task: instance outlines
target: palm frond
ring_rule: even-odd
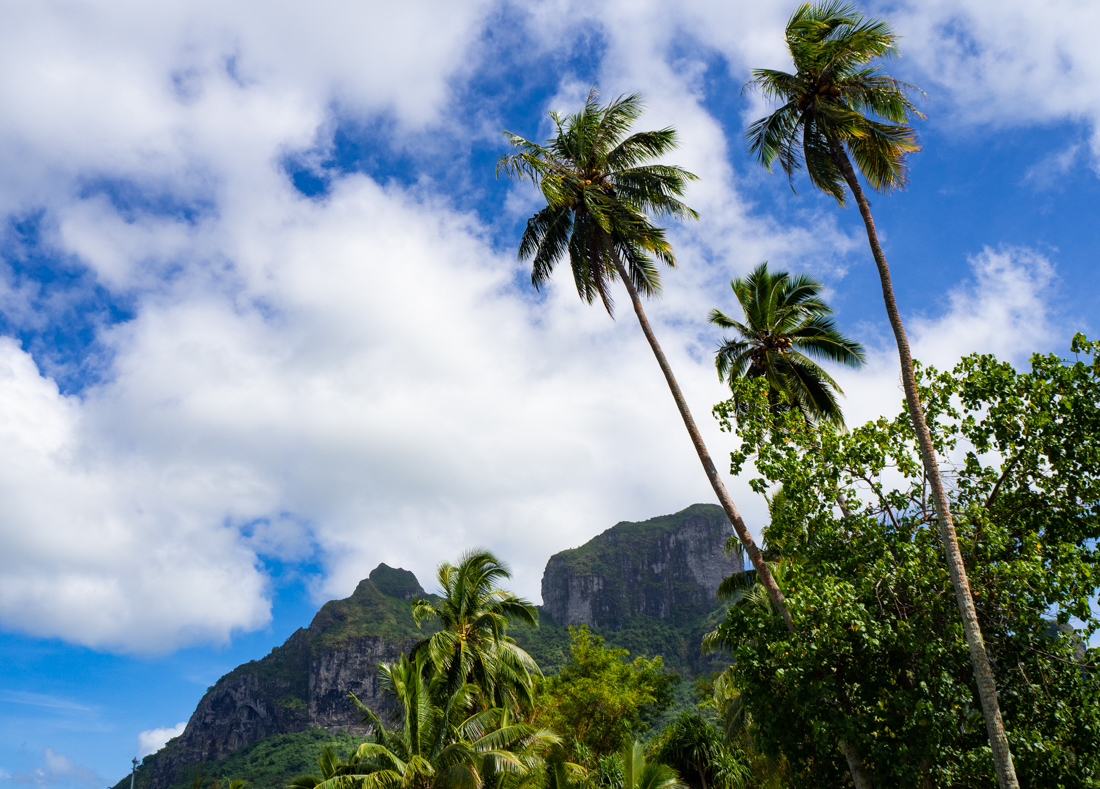
[[[864,362],[863,347],[839,333],[831,317],[832,311],[820,296],[821,284],[805,274],[792,275],[782,271],[770,271],[765,261],[746,276],[732,281],[731,287],[745,315],[744,323],[733,320],[718,310],[711,310],[710,321],[739,335],[733,339],[723,339],[716,352],[715,363],[720,380],[732,382],[744,378],[764,378],[768,384],[768,396],[773,412],[796,408],[810,421],[821,419],[840,425],[842,421],[835,394],[840,394],[840,386],[808,356],[858,367]],[[739,413],[743,404],[735,402]]]
[[[887,22],[865,17],[850,4],[835,1],[801,4],[789,19],[785,37],[796,69],[795,75],[768,69],[755,69],[748,87],[782,106],[748,127],[749,150],[768,170],[777,159],[791,180],[794,172],[804,166],[813,185],[845,203],[846,186],[840,170],[841,144],[849,150],[856,166],[875,189],[899,188],[905,185],[905,156],[919,149],[909,121],[911,116],[923,117],[908,97],[920,89],[880,73],[873,61],[897,56],[897,37]]]
[[[610,314],[614,309],[608,284],[616,279],[616,266],[623,265],[630,283],[644,296],[660,294],[660,279],[655,262],[675,265],[675,257],[662,229],[652,224],[650,217],[698,218],[696,213],[681,200],[686,185],[696,177],[682,168],[652,162],[676,147],[676,134],[671,128],[631,133],[631,127],[640,116],[644,105],[638,94],[625,95],[601,105],[597,89],[592,88],[581,111],[569,115],[551,114],[557,134],[543,146],[511,133],[507,137],[516,152],[499,160],[498,171],[537,184],[548,204],[529,221],[520,245],[520,258],[533,260],[532,281],[538,287],[549,278],[556,261],[568,255],[578,295],[589,304],[598,297]]]

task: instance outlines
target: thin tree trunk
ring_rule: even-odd
[[[840,746],[842,751],[847,761],[850,773],[853,779],[856,789],[871,789],[872,784],[866,774],[865,766],[860,755],[855,747],[850,745],[845,741],[841,739]]]
[[[769,596],[788,629],[794,633],[795,628],[783,595],[722,481],[711,458],[671,368],[645,314],[638,292],[618,257],[613,255],[615,269],[627,288],[637,318],[662,371],[705,472],[720,503],[727,515]]]
[[[917,390],[912,359],[905,331],[898,312],[887,262],[880,246],[868,202],[849,159],[841,144],[831,140],[832,154],[856,200],[865,225],[872,253],[879,273],[884,300],[899,352],[903,385],[908,409],[931,490],[939,524],[941,538],[962,621],[995,764],[998,783],[1001,789],[1018,789],[1018,784],[1000,710],[995,682],[982,636],[969,586],[967,574],[959,547],[949,503],[945,495],[936,457]]]
[[[644,312],[639,294],[621,262],[616,255],[612,255],[616,271],[626,287],[639,323],[664,375],[675,402],[710,483],[739,538],[769,596],[787,627],[792,633],[797,632],[783,596],[717,471],[670,366]],[[847,760],[856,789],[871,789],[871,784],[865,773],[862,760],[856,748],[842,740],[840,746]]]

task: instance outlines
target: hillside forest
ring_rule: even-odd
[[[365,736],[317,730],[263,741],[267,760],[221,761],[208,780],[200,764],[191,785],[238,779],[263,785],[262,770],[301,768],[290,789],[746,789],[758,787],[1100,787],[1100,653],[1089,645],[1100,623],[1094,606],[1100,584],[1100,344],[1078,334],[1063,356],[1036,354],[1022,371],[987,354],[967,357],[951,370],[939,371],[913,360],[866,193],[905,187],[907,157],[920,149],[912,127],[917,90],[886,75],[876,64],[898,53],[891,26],[835,1],[799,6],[785,30],[795,73],[756,69],[749,84],[776,108],[748,128],[747,143],[762,166],[807,175],[811,184],[843,204],[853,200],[865,225],[899,359],[904,405],[897,416],[848,427],[841,409],[841,389],[822,364],[862,365],[865,350],[837,327],[818,281],[762,264],[731,284],[744,316],[712,312],[710,321],[727,333],[716,354],[716,373],[729,385],[730,397],[713,408],[733,447],[728,469],[767,500],[770,520],[758,545],[727,490],[644,311],[643,299],[661,293],[660,267],[676,265],[661,219],[691,220],[696,213],[680,199],[694,174],[660,161],[676,147],[676,130],[635,131],[643,107],[638,95],[603,102],[595,89],[575,115],[551,114],[555,135],[543,144],[506,132],[512,152],[500,160],[498,173],[532,183],[546,203],[528,221],[518,247],[537,289],[566,260],[581,298],[614,312],[613,286],[623,286],[731,530],[727,550],[752,566],[725,579],[718,591],[723,603],[701,643],[713,660],[692,676],[670,671],[659,651],[627,653],[587,627],[572,627],[562,660],[540,666],[538,645],[536,606],[507,591],[508,567],[490,552],[474,549],[438,567],[439,597],[417,596],[408,603],[423,636],[396,660],[378,665],[378,684],[388,701],[382,712],[354,697]]]

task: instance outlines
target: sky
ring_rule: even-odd
[[[537,293],[515,248],[539,195],[494,174],[508,130],[539,141],[550,135],[548,110],[575,111],[594,84],[605,97],[640,91],[648,103],[640,128],[677,127],[681,146],[668,160],[700,175],[685,197],[701,219],[668,227],[679,263],[647,310],[716,458],[732,448],[709,414],[724,393],[712,366],[718,334],[705,320],[711,307],[738,314],[728,282],[763,261],[821,279],[843,330],[869,348],[863,371],[838,371],[848,423],[901,411],[899,372],[859,214],[751,160],[743,131],[769,107],[743,87],[753,67],[789,68],[781,33],[792,3],[532,0],[275,2],[12,0],[0,4],[0,615],[0,786],[101,788],[181,729],[205,689],[236,664],[262,656],[382,562],[413,570],[427,587],[435,566],[476,545],[491,548],[514,568],[513,590],[536,600],[546,558],[610,527],[714,499],[623,293],[616,319],[578,299],[567,270]],[[1100,151],[1100,6],[1083,0],[903,0],[864,7],[891,20],[903,41],[889,72],[925,90],[909,189],[871,199],[916,358],[943,368],[975,350],[1023,364],[1034,351],[1065,353],[1075,331],[1098,336]],[[741,480],[726,481],[756,533],[767,510]]]

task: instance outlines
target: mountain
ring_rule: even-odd
[[[214,762],[268,737],[319,728],[364,735],[347,694],[352,693],[376,711],[385,711],[386,703],[376,684],[377,663],[395,660],[428,632],[415,627],[409,603],[412,598],[427,596],[412,572],[380,564],[345,600],[331,601],[322,606],[308,628],[301,628],[263,659],[243,664],[221,678],[202,698],[182,734],[154,756],[146,758],[143,768],[148,789],[164,789],[180,781],[185,767]]]
[[[724,511],[716,505],[697,504],[673,515],[658,517],[639,523],[621,522],[580,547],[553,555],[546,565],[542,581],[543,610],[557,623],[620,630],[634,617],[641,615],[659,620],[690,618],[707,613],[715,607],[717,587],[725,577],[743,570],[742,558],[726,556],[724,548],[731,529]]]
[[[189,784],[196,764],[205,763],[213,776],[234,776],[246,769],[253,789],[281,786],[297,770],[300,755],[272,767],[271,743],[282,743],[280,752],[313,752],[339,732],[345,751],[366,734],[347,695],[352,692],[365,704],[384,716],[388,706],[376,683],[377,663],[393,661],[432,631],[415,627],[409,603],[414,597],[430,598],[411,572],[381,564],[345,599],[326,603],[310,622],[264,658],[244,664],[222,677],[202,698],[182,734],[143,762],[137,773],[142,789],[167,789]],[[542,582],[543,604],[539,628],[515,627],[508,632],[551,674],[569,658],[569,626],[586,625],[609,643],[639,655],[662,655],[668,668],[690,676],[719,668],[719,663],[700,654],[699,642],[721,615],[715,592],[723,577],[742,570],[741,559],[726,557],[724,547],[731,530],[723,511],[715,505],[696,504],[680,512],[637,523],[621,522],[578,548],[557,553],[548,561]],[[126,789],[126,778],[116,789]]]

